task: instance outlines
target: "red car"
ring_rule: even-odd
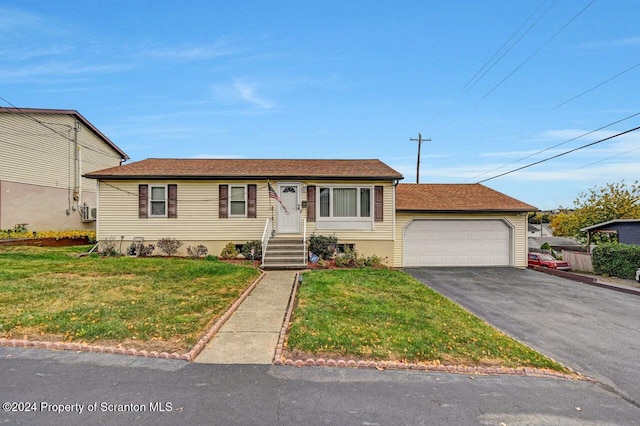
[[[528,253],[528,266],[531,267],[539,266],[544,267],[551,269],[555,269],[568,271],[572,268],[569,263],[565,261],[557,260],[549,254],[541,253]]]

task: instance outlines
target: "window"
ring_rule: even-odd
[[[167,213],[167,187],[164,185],[156,186],[151,184],[150,188],[149,209],[151,217],[166,217]]]
[[[229,197],[229,216],[246,216],[246,205],[247,201],[246,196],[246,186],[230,186],[229,189],[230,194]]]
[[[371,218],[371,188],[367,187],[321,187],[319,193],[319,212],[320,218],[357,218],[364,219]]]

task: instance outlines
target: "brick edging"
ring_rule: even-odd
[[[279,336],[278,342],[276,346],[276,350],[274,355],[273,364],[279,366],[283,357],[282,353],[283,351],[285,339],[289,329],[291,317],[296,298],[298,286],[300,272],[297,272],[295,276],[294,281],[292,285],[292,291],[289,300],[289,302]]]
[[[38,348],[56,350],[63,350],[94,353],[106,353],[136,356],[148,358],[169,359],[174,359],[188,361],[192,361],[198,355],[213,336],[222,326],[248,296],[259,282],[264,278],[266,272],[262,271],[262,273],[242,294],[213,325],[191,350],[185,354],[151,351],[120,347],[110,346],[90,345],[79,343],[51,342],[33,341],[22,339],[12,339],[0,338],[0,347]]]
[[[285,339],[290,327],[290,322],[298,287],[298,272],[295,279],[287,310],[276,348],[273,365],[295,366],[299,368],[313,366],[347,368],[365,368],[381,370],[403,370],[426,371],[481,375],[506,375],[548,377],[552,377],[575,380],[593,381],[593,379],[576,372],[567,367],[571,374],[558,372],[553,370],[525,367],[510,368],[498,367],[485,367],[454,365],[447,365],[432,363],[411,363],[391,361],[377,361],[369,360],[309,358],[305,359],[291,359],[284,356],[283,351]]]

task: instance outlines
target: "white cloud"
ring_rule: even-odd
[[[234,40],[224,39],[219,40],[212,45],[202,46],[174,47],[158,48],[147,51],[149,55],[165,59],[181,61],[200,61],[219,57],[232,55],[241,51]]]
[[[617,39],[611,40],[606,40],[591,42],[583,43],[578,45],[577,48],[596,49],[609,49],[619,47],[640,47],[640,37],[630,37],[628,38]]]
[[[234,100],[240,100],[248,103],[261,109],[272,109],[276,104],[272,101],[267,100],[257,94],[256,85],[237,79],[230,85],[221,85],[212,87],[213,90],[219,97]]]

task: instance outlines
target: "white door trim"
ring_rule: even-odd
[[[277,221],[276,228],[278,233],[287,234],[295,234],[300,233],[301,205],[301,182],[279,182],[277,185],[277,194],[288,209],[286,211],[277,200],[273,200],[277,205]],[[292,197],[292,192],[283,192],[285,188],[291,188],[291,187],[295,188],[295,197]]]

